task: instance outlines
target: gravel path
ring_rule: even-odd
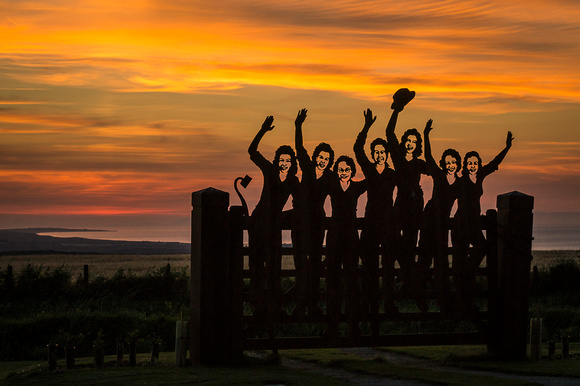
[[[431,361],[401,354],[376,350],[372,348],[346,348],[340,350],[367,359],[371,359],[379,357],[391,363],[405,366],[414,367],[446,372],[469,374],[475,376],[490,376],[498,378],[511,379],[515,379],[548,386],[576,386],[580,385],[580,379],[576,378],[553,377],[547,376],[533,376],[512,374],[490,371],[472,370],[440,365]],[[425,385],[426,383],[415,381],[390,379],[377,376],[349,372],[343,369],[322,366],[297,360],[282,357],[282,365],[296,369],[314,372],[339,379],[357,385],[384,385],[407,386]]]
[[[371,375],[351,372],[343,369],[318,365],[289,358],[282,357],[281,360],[282,365],[296,370],[307,371],[334,378],[356,385],[362,385],[377,386],[382,385],[405,386],[415,386],[428,385],[417,381],[405,380],[389,379]]]

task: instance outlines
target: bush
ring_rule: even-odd
[[[0,291],[0,360],[45,359],[47,344],[62,339],[63,335],[74,336],[78,339],[77,355],[92,355],[92,346],[100,330],[104,335],[105,353],[115,354],[117,340],[125,340],[139,331],[139,350],[149,350],[149,339],[161,340],[163,347],[168,350],[174,349],[175,322],[182,311],[188,312],[189,300],[189,277],[186,269],[173,272],[166,266],[146,275],[136,276],[132,272],[120,270],[111,278],[96,277],[86,285],[79,280],[75,284],[71,280],[71,273],[63,267],[53,269],[30,265],[14,276],[14,285],[12,291]]]
[[[580,263],[572,259],[565,259],[554,263],[546,269],[540,270],[532,283],[533,295],[530,300],[530,317],[539,317],[543,319],[543,338],[548,339],[556,339],[563,335],[568,335],[574,341],[579,340],[580,318]]]
[[[45,314],[24,318],[0,318],[0,360],[46,360],[46,346],[50,343],[57,343],[64,351],[62,336],[66,335],[75,337],[75,351],[78,356],[92,356],[93,344],[101,334],[106,354],[114,354],[116,350],[116,341],[128,341],[134,331],[138,331],[140,336],[138,350],[147,352],[150,348],[149,344],[152,339],[161,340],[162,346],[167,350],[174,350],[175,344],[175,326],[178,316],[157,315],[145,316],[144,314],[130,311],[98,312],[85,313],[75,312],[52,314]]]
[[[540,271],[537,279],[538,283],[534,283],[537,292],[537,296],[546,296],[548,295],[580,291],[580,264],[578,261],[571,259],[564,259],[566,260],[561,260],[545,269]]]
[[[66,270],[64,266],[55,269],[40,266],[36,267],[29,264],[21,271],[17,277],[14,290],[14,295],[18,298],[57,296],[65,295],[71,286],[71,272]]]

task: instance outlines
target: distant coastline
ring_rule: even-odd
[[[49,233],[60,233],[93,232],[116,232],[116,230],[93,229],[81,228],[61,228],[52,227],[48,228],[25,228],[5,229],[1,229],[0,231],[12,231],[30,233],[38,234]]]
[[[44,253],[48,252],[63,253],[93,253],[126,254],[186,254],[191,252],[191,247],[189,243],[171,242],[108,240],[77,237],[57,237],[39,234],[33,231],[39,231],[51,233],[68,232],[79,232],[79,230],[64,228],[27,228],[23,229],[0,229],[0,254],[11,254],[35,252]],[[80,232],[94,232],[87,229]]]

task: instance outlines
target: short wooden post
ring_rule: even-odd
[[[175,350],[175,366],[180,367],[184,367],[187,362],[187,352],[189,344],[189,322],[181,320],[176,322]]]
[[[48,345],[47,346],[48,365],[49,371],[53,371],[56,370],[57,364],[57,351],[58,345],[52,343]]]
[[[519,192],[512,192],[497,196],[497,202],[498,212],[497,216],[498,230],[498,308],[498,327],[496,336],[492,338],[495,342],[492,354],[503,359],[512,360],[526,360],[527,339],[530,280],[533,213],[532,214],[534,198]]]
[[[135,365],[136,367],[136,342],[132,341],[133,342],[129,342],[129,365],[134,367]]]
[[[212,188],[208,188],[192,193],[191,279],[191,316],[190,320],[191,336],[191,354],[192,364],[201,363],[217,363],[229,360],[230,325],[231,307],[229,271],[229,218],[228,214],[229,198],[229,193]]]
[[[124,342],[121,340],[117,340],[117,365],[119,366],[123,366],[124,346]]]
[[[555,342],[553,341],[548,341],[548,356],[549,360],[555,360]]]
[[[160,344],[157,342],[152,342],[151,345],[151,354],[150,363],[153,367],[154,366],[159,364],[159,360]]]
[[[566,359],[569,358],[569,337],[564,335],[561,337],[562,351],[562,359]]]
[[[66,346],[65,349],[65,357],[66,369],[74,369],[75,367],[75,347],[73,346]]]
[[[89,268],[88,264],[85,264],[83,267],[83,284],[86,288],[88,286],[89,282]]]
[[[103,368],[104,366],[104,350],[101,344],[97,344],[93,346],[94,350],[94,362],[96,367],[99,368]]]
[[[531,359],[537,361],[541,360],[541,351],[542,333],[541,335],[542,329],[542,318],[531,318],[530,323],[530,355]]]

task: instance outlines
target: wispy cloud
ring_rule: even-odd
[[[247,157],[246,148],[266,115],[275,114],[276,131],[264,139],[260,149],[269,157],[280,143],[293,144],[293,121],[298,108],[310,109],[304,135],[309,149],[322,140],[332,143],[338,153],[351,154],[353,140],[363,124],[362,110],[370,106],[379,117],[371,134],[382,137],[388,116],[391,94],[401,86],[417,90],[417,97],[401,115],[398,128],[422,127],[429,118],[435,119],[434,153],[453,146],[463,153],[476,148],[487,161],[501,150],[507,129],[514,131],[517,142],[489,187],[516,185],[545,195],[544,206],[556,205],[559,196],[543,187],[546,181],[573,191],[579,171],[580,80],[576,66],[580,59],[580,5],[574,1],[445,1],[392,3],[381,1],[291,1],[225,0],[211,6],[207,2],[179,0],[79,1],[45,0],[2,3],[3,52],[0,56],[0,202],[15,213],[36,211],[89,212],[177,212],[189,204],[189,192],[211,186],[230,191],[234,177],[248,173],[256,177],[247,193],[253,203],[261,191],[259,173]]]

